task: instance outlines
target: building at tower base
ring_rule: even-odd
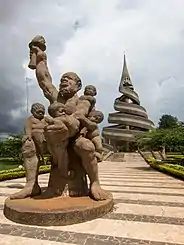
[[[152,121],[148,119],[148,116],[145,108],[140,105],[139,95],[135,91],[132,83],[130,77],[127,67],[125,54],[124,59],[123,70],[119,87],[119,91],[122,95],[114,100],[114,108],[116,112],[109,114],[108,118],[108,122],[115,125],[104,127],[102,131],[102,135],[105,146],[109,145],[113,148],[115,152],[120,151],[132,151],[136,150],[136,141],[135,136],[143,133],[146,131],[153,129],[154,125]]]

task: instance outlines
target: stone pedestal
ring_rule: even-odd
[[[113,200],[111,196],[108,200],[100,201],[95,201],[89,197],[57,197],[48,199],[41,195],[33,198],[17,199],[12,200],[8,198],[5,202],[4,209],[4,213],[5,217],[15,222],[23,224],[41,226],[60,226],[73,224],[88,221],[97,218],[101,217],[111,211],[113,207]]]

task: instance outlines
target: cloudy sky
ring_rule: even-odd
[[[49,67],[52,74],[54,84],[58,86],[61,74],[68,71],[76,71],[83,81],[83,86],[93,83],[98,88],[97,107],[105,112],[105,118],[103,125],[107,124],[108,112],[113,112],[113,101],[119,94],[118,89],[121,73],[124,50],[126,53],[128,66],[134,87],[139,94],[142,105],[147,109],[150,118],[156,123],[161,115],[167,113],[177,116],[180,120],[184,120],[184,73],[184,0],[178,0],[87,0],[15,0],[0,0],[0,55],[1,59],[0,66],[0,133],[17,132],[21,129],[26,115],[26,100],[25,77],[30,78],[29,85],[29,104],[36,102],[42,102],[47,106],[47,102],[38,86],[33,72],[27,69],[28,59],[28,42],[36,35],[42,35],[46,38]]]

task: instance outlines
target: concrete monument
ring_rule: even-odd
[[[27,183],[23,190],[11,196],[5,203],[4,213],[6,217],[14,221],[22,223],[42,225],[64,225],[88,220],[104,214],[110,210],[113,206],[112,195],[107,191],[102,189],[100,185],[98,171],[98,161],[100,161],[102,152],[102,145],[97,124],[103,120],[103,113],[95,110],[96,96],[97,92],[95,87],[91,85],[86,86],[84,93],[80,98],[76,93],[82,88],[82,84],[81,80],[77,74],[73,72],[68,72],[62,75],[58,91],[52,83],[52,79],[47,65],[46,44],[44,37],[40,36],[36,36],[29,44],[30,52],[30,61],[28,67],[35,71],[38,83],[43,92],[44,96],[49,100],[50,104],[48,109],[49,115],[44,117],[44,113],[43,106],[39,105],[40,110],[36,113],[32,110],[33,116],[26,121],[32,126],[26,126],[26,134],[23,140],[23,147],[24,163],[27,175]],[[46,142],[48,150],[52,156],[51,171],[47,190],[40,195],[40,188],[38,184],[38,169],[39,163],[38,154],[42,148],[36,145],[42,145]],[[68,185],[69,197],[62,197],[66,185]],[[38,125],[39,130],[36,135],[35,129]],[[87,183],[87,175],[90,183]]]
[[[140,105],[139,95],[135,92],[128,70],[125,55],[124,56],[124,61],[123,70],[119,87],[119,92],[123,94],[118,98],[116,98],[114,104],[114,108],[117,112],[109,114],[108,120],[110,124],[115,124],[115,125],[104,127],[103,130],[102,135],[105,141],[104,143],[108,145],[108,144],[112,146],[114,151],[116,152],[120,150],[123,151],[130,151],[130,144],[136,142],[135,136],[149,130],[153,128],[154,125],[152,121],[148,119],[147,111],[144,107]]]

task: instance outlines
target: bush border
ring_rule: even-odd
[[[17,169],[13,169],[0,171],[0,181],[10,180],[14,179],[21,178],[25,177],[25,170],[20,169],[16,168]],[[47,166],[40,166],[39,170],[39,174],[43,174],[48,173],[50,172],[51,166],[49,165],[45,165]]]
[[[183,170],[175,169],[173,165],[172,167],[171,164],[168,164],[163,162],[159,162],[155,160],[148,160],[147,158],[147,162],[150,167],[156,170],[158,170],[158,171],[171,176],[181,180],[184,180],[184,172]]]

